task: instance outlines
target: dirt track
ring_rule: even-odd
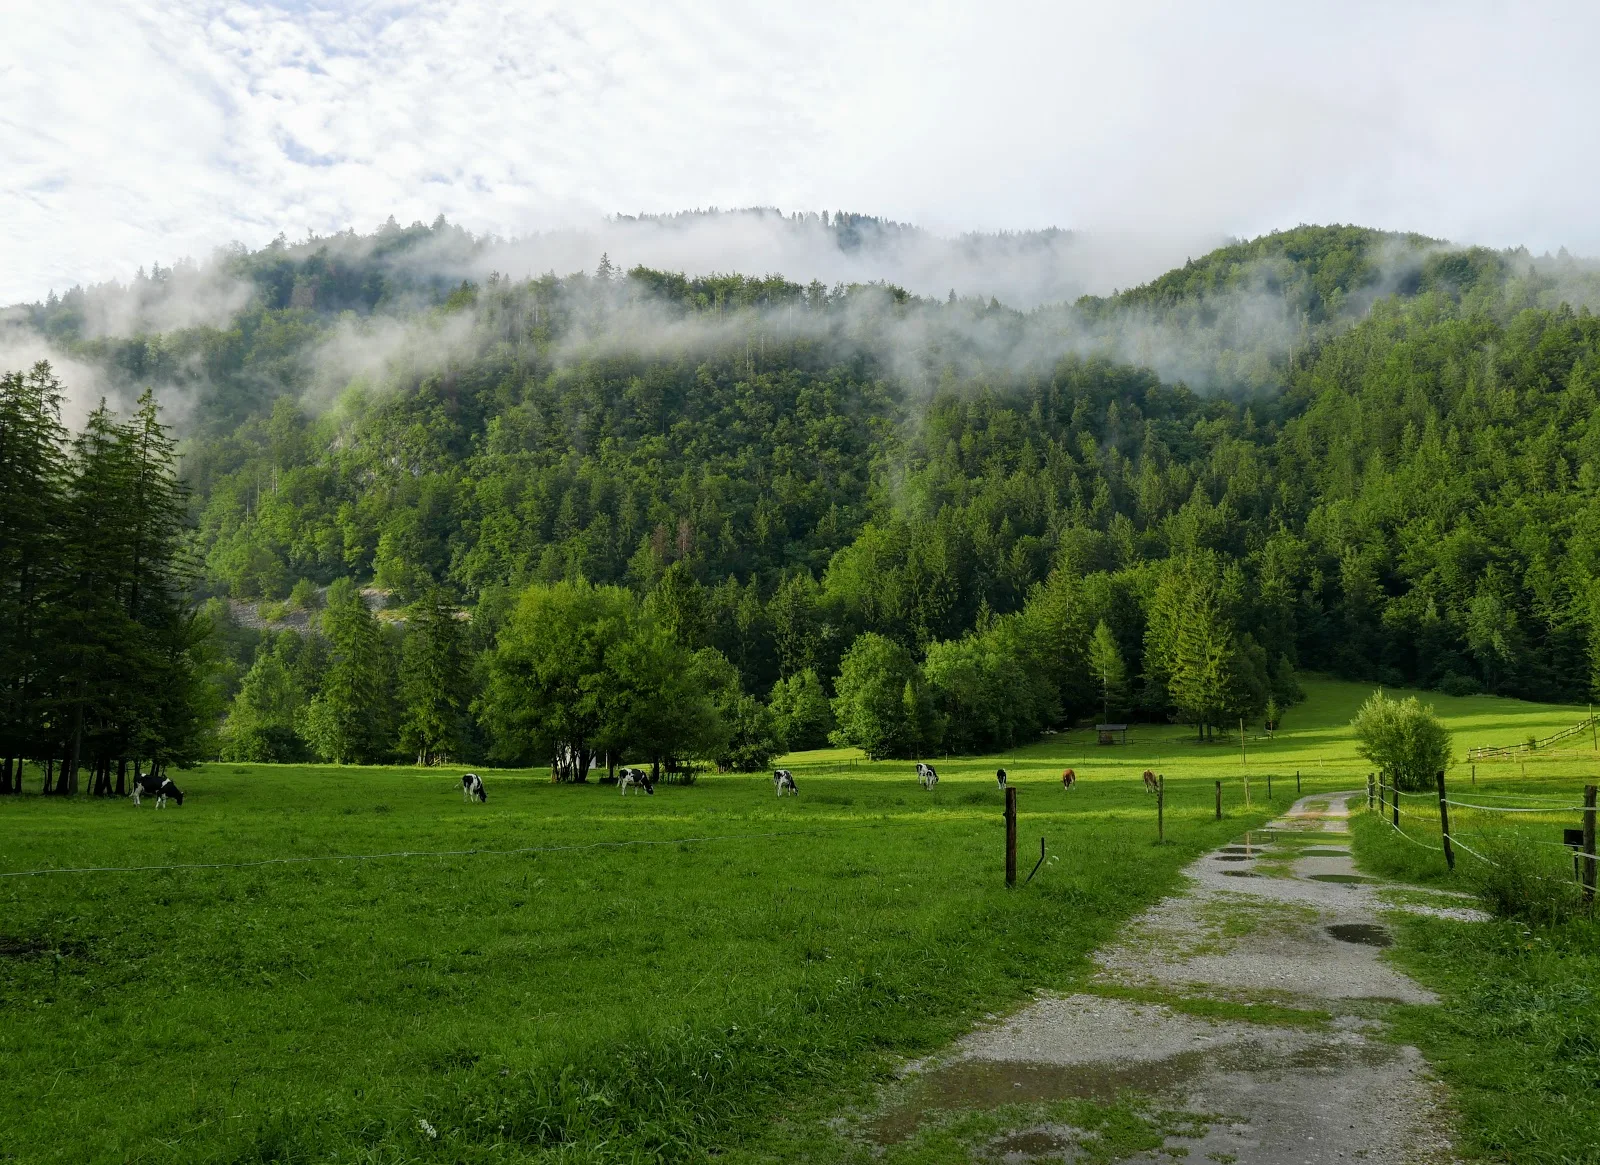
[[[914,1128],[922,1112],[1078,1097],[1106,1100],[1138,1093],[1164,1108],[1196,1114],[1195,1135],[1170,1137],[1163,1151],[1134,1161],[1171,1161],[1171,1149],[1187,1148],[1187,1160],[1272,1164],[1354,1161],[1407,1163],[1452,1161],[1442,1094],[1416,1050],[1384,1039],[1382,1015],[1390,1004],[1432,1002],[1429,994],[1381,958],[1386,936],[1380,885],[1359,875],[1349,855],[1347,801],[1364,793],[1306,796],[1270,826],[1200,859],[1189,868],[1190,886],[1133,921],[1114,944],[1096,955],[1097,970],[1086,993],[1045,997],[991,1028],[974,1033],[910,1078],[902,1102],[878,1121],[877,1137],[891,1143]],[[1013,1162],[1073,1159],[1074,1129],[1042,1127],[1016,1130],[979,1156]],[[1472,913],[1452,898],[1412,908],[1459,915]],[[1236,1019],[1194,1015],[1209,1001],[1224,1001]]]

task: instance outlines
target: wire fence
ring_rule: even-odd
[[[1525,828],[1509,824],[1527,818],[1508,816],[1508,826],[1501,831],[1522,843],[1558,848],[1573,857],[1573,877],[1583,885],[1586,898],[1593,898],[1595,873],[1595,786],[1588,786],[1584,803],[1574,805],[1572,797],[1562,797],[1500,793],[1474,789],[1472,802],[1449,797],[1441,772],[1437,792],[1403,791],[1379,775],[1376,780],[1369,776],[1369,807],[1379,812],[1384,825],[1414,846],[1444,855],[1453,869],[1453,850],[1458,850],[1491,867],[1503,869],[1503,865],[1462,839],[1460,813],[1453,822],[1446,806],[1465,812],[1471,822],[1472,815],[1541,815],[1547,818],[1569,813],[1583,814],[1581,830],[1567,829],[1563,840],[1529,837]],[[1408,823],[1419,816],[1418,807],[1406,803],[1419,801],[1438,806],[1438,813],[1422,813],[1423,821],[1431,821],[1439,830],[1440,844],[1434,845],[1410,834],[1400,825],[1403,816]],[[1538,800],[1540,804],[1489,804],[1485,801],[1515,799],[1523,802]],[[1490,832],[1485,822],[1478,822],[1476,832],[1487,837]],[[1542,881],[1568,881],[1531,874]],[[1574,832],[1583,840],[1573,844]]]

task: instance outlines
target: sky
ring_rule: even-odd
[[[1600,159],[1593,111],[1600,103],[1600,5],[1590,3],[1288,3],[986,0],[968,4],[682,0],[480,3],[470,0],[374,0],[368,3],[0,0],[0,304],[243,243],[436,217],[506,237],[593,224],[611,214],[757,205],[876,214],[946,234],[1055,226],[1088,232],[1130,258],[1102,279],[1146,278],[1229,235],[1245,237],[1304,222],[1352,222],[1483,244],[1600,255]]]

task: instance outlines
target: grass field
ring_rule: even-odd
[[[765,777],[725,776],[625,799],[611,787],[554,787],[539,773],[487,773],[488,805],[463,805],[453,771],[212,765],[178,776],[189,798],[181,809],[29,796],[0,799],[0,872],[447,851],[526,851],[0,878],[0,1160],[37,1161],[599,1161],[815,1158],[823,1115],[862,1100],[900,1059],[927,1051],[1036,988],[1066,986],[1123,919],[1170,888],[1188,859],[1268,817],[1267,773],[1279,811],[1293,798],[1296,769],[1306,792],[1356,786],[1365,776],[1346,727],[1367,687],[1315,681],[1276,739],[1199,745],[1178,728],[1136,728],[1127,747],[1099,748],[1081,731],[997,757],[940,761],[941,785],[924,794],[906,762],[871,764],[845,752],[790,756],[801,796],[777,800]],[[1430,696],[1468,744],[1513,742],[1573,722],[1582,710]],[[1003,888],[998,763],[1018,785],[1025,873],[1044,833],[1054,858],[1028,887]],[[1154,805],[1137,778],[1147,764],[1168,777],[1167,845],[1155,845]],[[1212,820],[1213,780],[1226,781],[1227,820]],[[1081,774],[1071,795],[1055,779],[1067,763]],[[1250,773],[1253,808],[1243,808],[1243,773]]]

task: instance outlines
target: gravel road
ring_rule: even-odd
[[[1383,1038],[1383,1016],[1390,1004],[1433,1002],[1431,995],[1384,960],[1383,885],[1360,875],[1349,856],[1348,805],[1364,793],[1304,797],[1274,823],[1200,859],[1188,868],[1189,887],[1133,920],[1116,942],[1096,955],[1097,970],[1083,994],[1041,997],[1020,1012],[972,1034],[910,1076],[898,1106],[878,1119],[875,1136],[883,1144],[902,1138],[931,1110],[981,1108],[1070,1097],[1109,1100],[1136,1094],[1165,1109],[1202,1117],[1157,1153],[1132,1160],[1170,1162],[1181,1147],[1187,1160],[1276,1165],[1343,1162],[1424,1163],[1453,1161],[1444,1094],[1416,1050]],[[1015,1162],[1074,1159],[1074,1131],[1042,1126],[1015,1130],[976,1151],[976,1160]],[[1207,1000],[1229,1003],[1230,1018],[1196,1015]],[[1473,912],[1455,904],[1411,908],[1464,915]]]

